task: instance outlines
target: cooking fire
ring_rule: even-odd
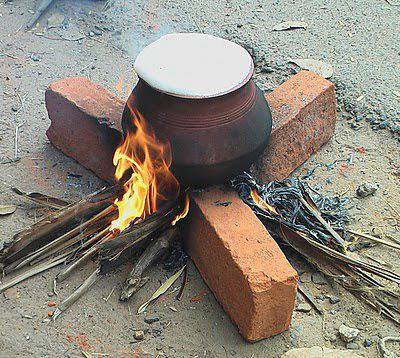
[[[0,263],[5,279],[0,286],[0,293],[33,276],[57,266],[62,266],[54,280],[53,292],[58,295],[58,286],[89,261],[93,261],[92,271],[77,289],[48,314],[55,320],[90,289],[95,282],[124,265],[130,265],[131,269],[124,281],[118,298],[127,301],[147,283],[146,273],[151,266],[162,263],[172,272],[148,300],[137,308],[137,314],[143,313],[152,302],[165,293],[184,274],[177,298],[182,298],[187,276],[185,248],[207,284],[246,340],[252,342],[278,334],[289,328],[298,289],[318,313],[324,313],[310,293],[296,283],[299,277],[275,241],[290,247],[302,258],[393,322],[400,324],[399,295],[390,286],[400,282],[400,274],[349,252],[362,237],[400,251],[400,245],[348,229],[347,201],[340,196],[330,198],[309,187],[306,180],[287,177],[312,154],[332,137],[336,119],[336,105],[333,83],[310,72],[301,72],[266,96],[253,80],[254,64],[251,56],[244,48],[230,41],[205,34],[167,34],[144,48],[137,56],[134,65],[137,81],[124,101],[81,78],[68,79],[51,87],[46,93],[46,103],[52,123],[47,134],[53,144],[107,181],[109,185],[72,203],[39,193],[26,193],[14,188],[15,193],[49,209],[44,217],[16,235],[0,249]],[[259,157],[267,171],[266,183],[261,185],[247,171]],[[270,105],[275,116],[273,129]],[[124,82],[118,81],[117,88],[121,89]],[[115,121],[110,118],[116,113],[118,117]]]

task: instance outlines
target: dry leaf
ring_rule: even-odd
[[[10,214],[14,213],[17,207],[14,205],[0,205],[0,216],[10,215]]]
[[[300,21],[286,21],[275,25],[272,30],[273,31],[281,31],[293,29],[297,29],[301,28],[306,29],[308,25],[306,22]]]
[[[333,74],[333,66],[329,64],[319,60],[309,59],[302,59],[298,58],[300,59],[289,59],[289,62],[293,63],[302,68],[316,73],[324,77],[325,78],[330,78]]]
[[[185,269],[186,265],[184,265],[179,271],[167,279],[153,294],[150,299],[143,304],[139,307],[137,313],[140,314],[144,312],[149,304],[156,299],[166,292],[173,284],[179,277]]]

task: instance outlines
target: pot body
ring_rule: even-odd
[[[153,128],[157,137],[164,141],[170,141],[172,152],[172,171],[181,183],[187,184],[196,187],[225,182],[235,175],[247,169],[263,151],[267,144],[272,125],[271,112],[263,94],[252,80],[233,92],[218,97],[198,99],[192,99],[177,97],[157,91],[140,79],[130,96],[124,110],[122,123],[124,130],[132,123],[130,108],[136,108]]]

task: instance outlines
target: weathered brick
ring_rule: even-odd
[[[255,341],[272,336],[286,330],[289,326],[294,307],[297,287],[297,275],[274,240],[249,207],[232,190],[214,187],[204,190],[192,198],[189,217],[185,229],[184,237],[186,249],[200,272],[203,278],[234,323],[238,326],[240,332],[247,341]],[[216,205],[223,202],[226,205]]]
[[[336,102],[333,84],[320,76],[308,71],[301,71],[266,96],[272,112],[273,120],[273,127],[268,147],[255,165],[255,171],[258,177],[265,181],[283,179],[289,175],[313,153],[332,137],[336,119]],[[52,123],[46,134],[55,146],[103,179],[112,182],[114,169],[112,165],[112,156],[120,140],[121,118],[124,102],[116,97],[112,93],[82,77],[64,79],[51,84],[46,93],[46,105]]]
[[[102,87],[93,83],[84,77],[74,77],[60,80],[51,84],[48,88],[45,95],[47,109],[51,124],[46,133],[50,141],[65,154],[73,158],[85,167],[91,170],[102,179],[112,182],[114,178],[114,168],[112,164],[112,158],[115,150],[121,140],[121,117],[125,102]]]
[[[335,128],[336,118],[336,98],[334,86],[331,82],[310,71],[302,71],[292,77],[266,96],[272,112],[273,126],[267,149],[254,166],[257,177],[264,181],[281,180],[287,177],[332,137]]]

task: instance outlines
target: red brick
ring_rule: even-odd
[[[275,335],[287,329],[290,323],[292,312],[294,308],[297,286],[297,275],[274,240],[249,207],[232,190],[213,187],[205,190],[193,197],[184,235],[186,249],[200,272],[203,278],[234,323],[238,326],[240,332],[247,341],[255,341]],[[231,203],[226,206],[216,205],[217,201]]]
[[[50,141],[63,152],[76,160],[85,167],[91,170],[102,179],[112,182],[114,178],[114,168],[112,164],[112,158],[115,150],[121,140],[121,117],[124,106],[124,102],[113,94],[102,87],[93,83],[84,77],[74,77],[60,80],[51,84],[45,94],[47,109],[51,124],[46,133]]]
[[[336,102],[333,84],[320,76],[308,71],[301,71],[280,86],[266,97],[271,108],[273,119],[273,127],[268,147],[255,166],[255,171],[258,177],[265,181],[282,179],[288,176],[313,153],[332,137],[336,119]],[[52,123],[46,134],[55,146],[103,179],[112,182],[114,170],[111,159],[120,140],[121,118],[124,102],[103,88],[82,77],[64,79],[51,84],[46,93],[46,105]]]
[[[281,180],[287,177],[332,137],[335,128],[336,118],[336,97],[333,83],[310,71],[302,71],[292,77],[266,96],[272,112],[273,126],[267,149],[254,166],[257,177],[264,181]]]

